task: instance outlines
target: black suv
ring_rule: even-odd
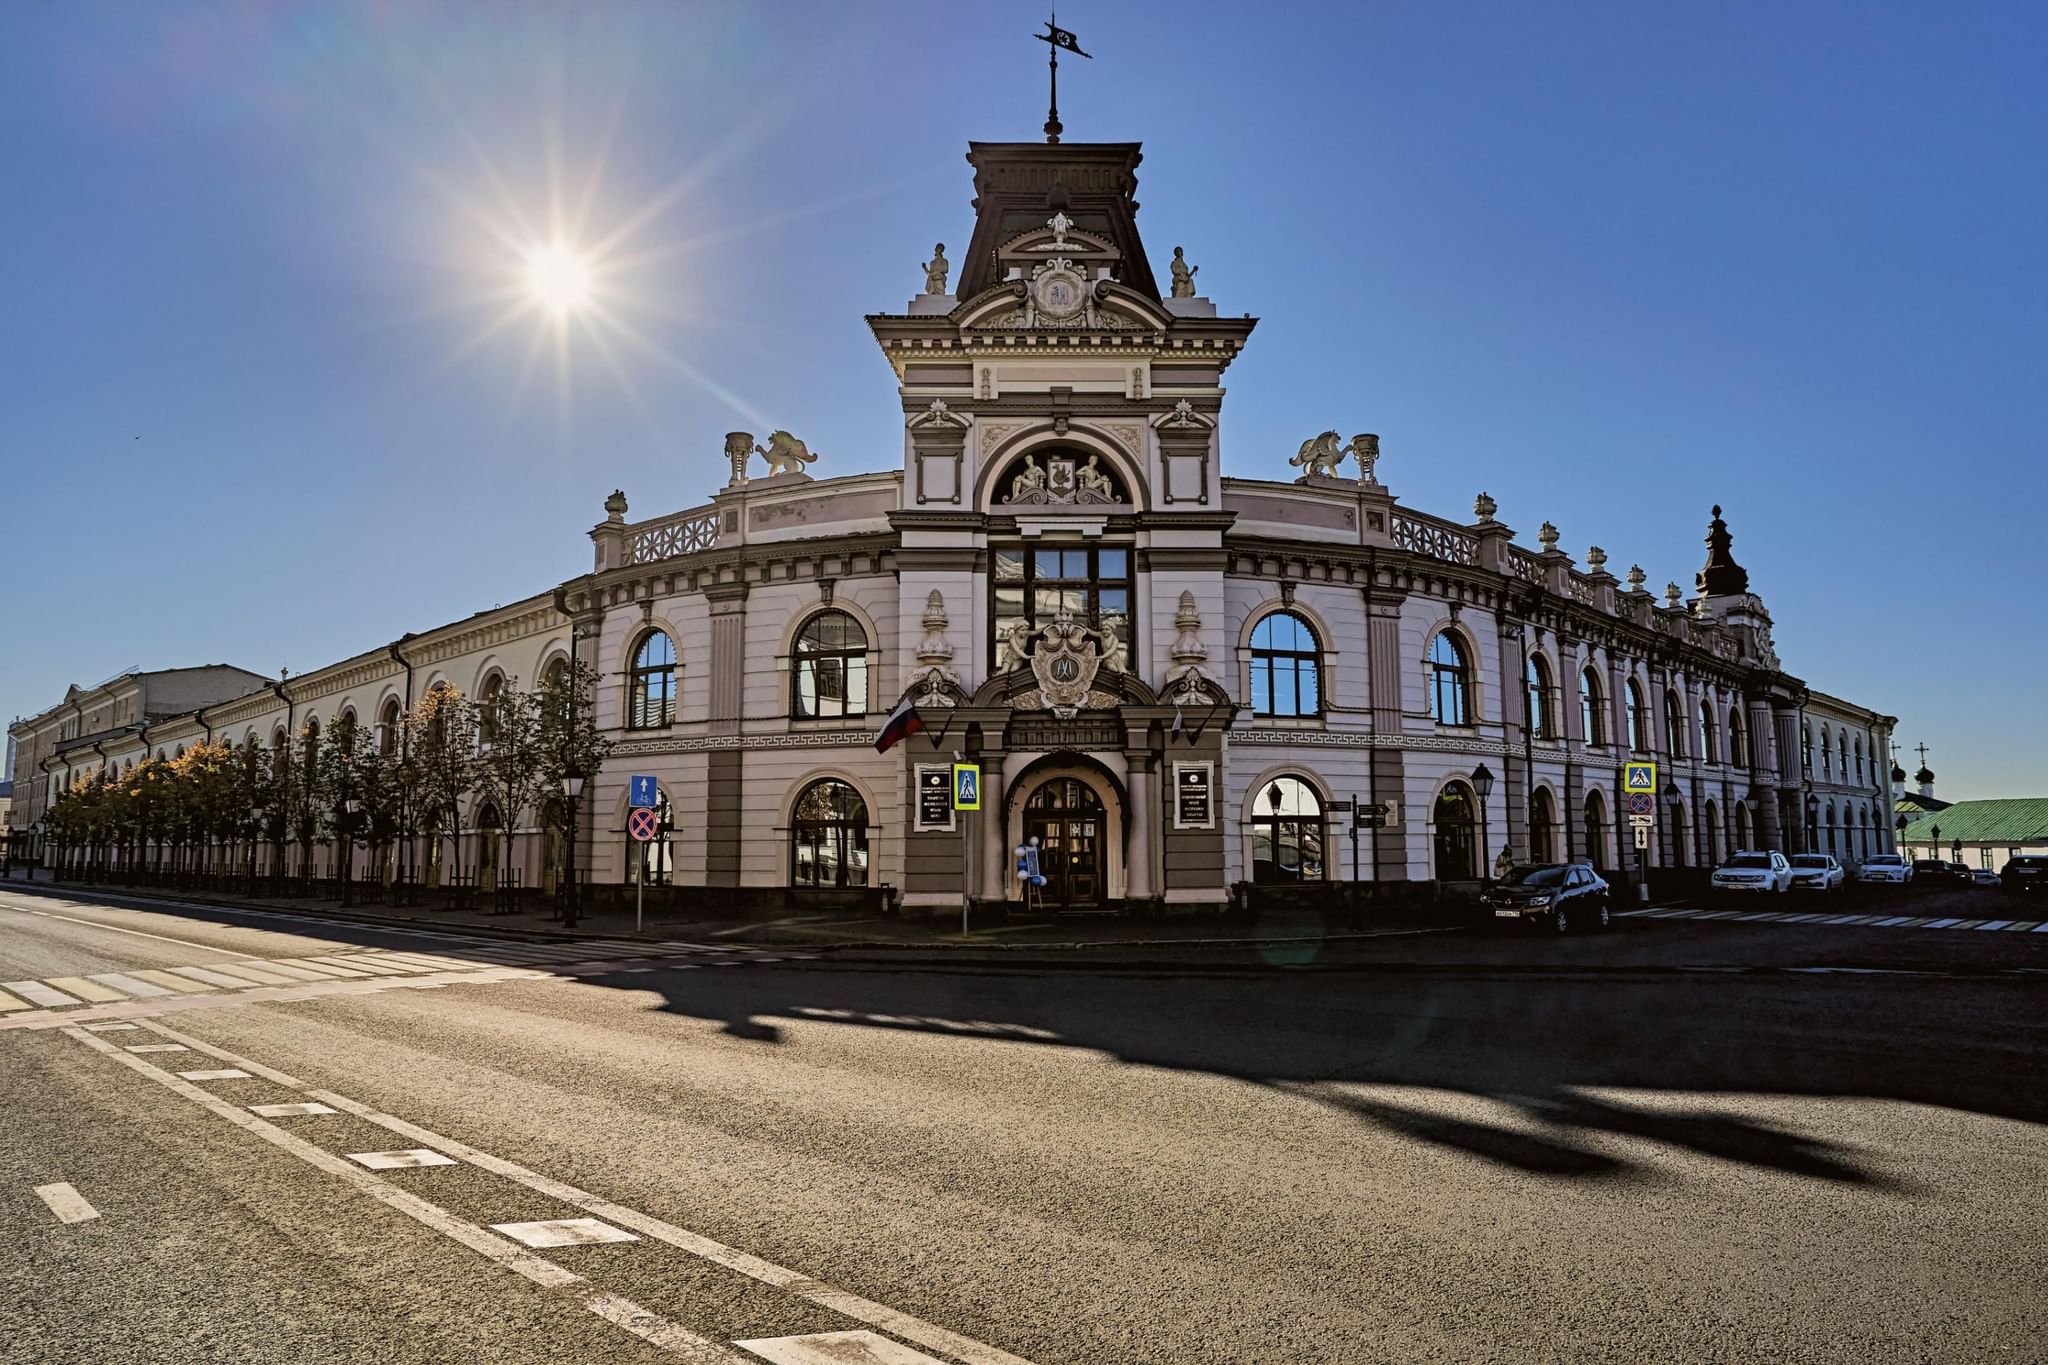
[[[1551,864],[1516,865],[1487,891],[1481,900],[1490,920],[1497,922],[1531,923],[1560,935],[1577,923],[1607,928],[1611,917],[1609,885],[1590,864]]]
[[[2041,894],[2048,891],[2048,855],[2016,855],[2009,860],[2001,871],[2000,886],[2005,892],[2020,894]]]

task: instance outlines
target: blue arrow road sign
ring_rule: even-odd
[[[657,803],[657,785],[656,778],[650,775],[633,775],[630,779],[630,800],[629,804],[631,808],[654,808]]]

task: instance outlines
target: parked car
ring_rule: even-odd
[[[1951,880],[1963,886],[1970,886],[1974,880],[1974,874],[1967,864],[1960,862],[1950,862],[1947,866],[1949,876]]]
[[[1973,885],[1979,888],[1997,888],[2001,886],[2001,878],[1997,872],[1988,868],[1979,868],[1973,875]]]
[[[1915,859],[1911,866],[1914,878],[1923,882],[1939,882],[1947,880],[1950,875],[1948,865],[1945,861],[1933,859]]]
[[[1857,880],[1862,883],[1904,885],[1912,879],[1912,868],[1900,854],[1874,854],[1864,859],[1857,870]]]
[[[2048,893],[2048,855],[2016,855],[2007,862],[2000,875],[2001,887],[2009,893],[2030,895]]]
[[[1611,920],[1610,886],[1589,863],[1557,864],[1524,864],[1513,867],[1488,890],[1482,900],[1494,921],[1534,924],[1560,935],[1577,924],[1606,928]]]
[[[1738,851],[1711,874],[1710,885],[1715,892],[1784,893],[1789,890],[1793,876],[1791,864],[1781,852],[1773,851]]]
[[[1796,889],[1830,892],[1840,889],[1846,883],[1846,872],[1833,856],[1821,854],[1793,855],[1790,860],[1792,871],[1791,886]]]

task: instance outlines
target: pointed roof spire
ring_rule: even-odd
[[[1722,508],[1717,504],[1712,507],[1712,519],[1705,541],[1709,551],[1706,563],[1695,579],[1699,592],[1705,597],[1738,596],[1748,593],[1749,583],[1747,572],[1735,562],[1730,549],[1732,538],[1722,518]]]

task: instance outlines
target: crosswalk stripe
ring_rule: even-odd
[[[311,963],[349,970],[359,976],[369,977],[404,974],[395,967],[379,967],[372,962],[354,961],[322,956],[308,959]]]
[[[1982,923],[1975,927],[1981,930],[2000,930],[2009,926],[2013,922],[2009,920],[1996,920]]]
[[[472,970],[477,966],[476,962],[419,953],[385,953],[383,957],[418,963],[436,970]]]
[[[261,965],[261,970],[278,974],[295,981],[325,981],[334,979],[330,973],[308,966],[300,966],[287,961],[264,961]]]
[[[86,1001],[98,1003],[117,1002],[129,998],[120,991],[82,977],[60,977],[47,979],[50,986]]]
[[[2048,922],[2044,922],[2030,931],[2035,933],[2048,932]]]
[[[34,1008],[33,1005],[10,994],[4,990],[0,990],[0,1013]]]
[[[2025,932],[2034,930],[2039,922],[2033,921],[2015,921],[2008,924],[2008,931],[2019,932]]]
[[[1962,922],[1959,918],[1947,918],[1936,920],[1928,923],[1923,927],[1934,928],[1947,928]]]
[[[425,970],[416,964],[385,960],[380,956],[348,954],[335,954],[333,960],[343,965],[355,966],[383,975],[407,975],[416,974]]]
[[[216,975],[199,978],[217,981],[220,976],[225,976],[236,984],[245,985],[251,984],[265,985],[297,984],[303,980],[285,973],[269,971],[268,964],[261,966],[239,963],[223,963],[214,965],[203,970]],[[200,969],[177,968],[181,974],[196,974]]]
[[[203,993],[217,989],[213,985],[178,976],[160,969],[132,969],[128,974],[145,981],[162,986],[175,993]]]
[[[331,977],[357,979],[371,977],[373,974],[358,968],[320,958],[308,957],[288,960],[294,964],[318,969],[326,973]]]
[[[95,974],[91,979],[135,998],[164,997],[175,994],[167,988],[120,973]]]
[[[1912,917],[1908,916],[1897,916],[1876,921],[1877,927],[1890,927],[1902,925],[1908,923]]]
[[[310,973],[315,979],[330,980],[340,978],[345,974],[343,969],[334,965],[317,963],[304,959],[287,959],[267,962],[266,966],[274,970]]]
[[[245,989],[254,984],[281,984],[280,980],[253,981],[247,976],[231,975],[213,968],[184,966],[168,969],[174,974],[219,987]]]

